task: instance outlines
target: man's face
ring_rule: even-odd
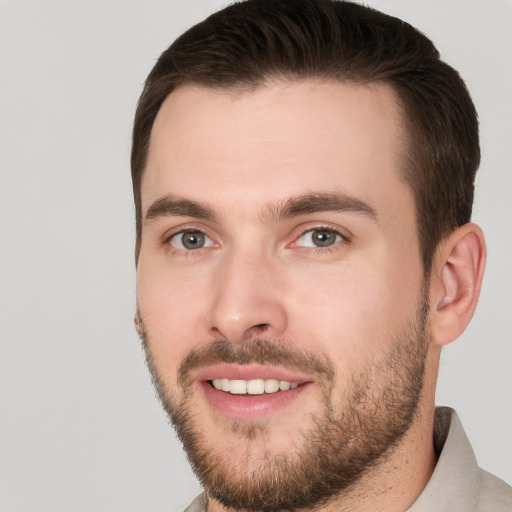
[[[400,176],[403,138],[397,102],[388,86],[305,81],[292,83],[277,82],[250,92],[228,92],[190,86],[180,87],[166,99],[155,121],[142,188],[143,230],[138,272],[138,303],[148,358],[163,403],[170,413],[199,476],[213,497],[231,506],[273,509],[310,506],[347,486],[387,452],[411,424],[420,395],[425,351],[425,294],[412,193]]]

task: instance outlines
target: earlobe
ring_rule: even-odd
[[[430,335],[432,343],[439,346],[448,344],[460,336],[469,323],[475,310],[479,295],[486,261],[486,249],[484,237],[480,228],[471,222],[454,231],[451,235],[441,242],[437,252],[434,264],[434,270],[431,280],[431,312]]]

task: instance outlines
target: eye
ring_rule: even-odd
[[[187,251],[195,250],[199,249],[213,246],[214,242],[204,233],[200,231],[186,231],[175,234],[169,240],[170,245],[174,248]]]
[[[295,245],[304,247],[325,248],[331,246],[344,240],[344,237],[339,233],[331,229],[323,228],[318,229],[314,229],[306,231],[300,236]]]

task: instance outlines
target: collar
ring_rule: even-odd
[[[429,482],[416,501],[409,510],[409,512],[425,512],[435,510],[439,512],[452,512],[456,510],[472,511],[479,500],[481,481],[480,471],[472,448],[457,415],[453,409],[446,407],[438,407],[435,412],[434,427],[434,445],[439,457],[437,464]]]

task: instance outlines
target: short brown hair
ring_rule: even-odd
[[[224,89],[253,89],[271,78],[294,80],[311,78],[365,83],[382,82],[392,85],[404,112],[404,128],[408,137],[404,176],[414,194],[420,247],[425,275],[429,274],[436,248],[440,240],[454,229],[470,221],[474,191],[474,179],[480,160],[477,113],[464,83],[457,72],[441,60],[439,53],[431,41],[409,24],[370,8],[349,2],[330,0],[248,0],[230,6],[212,15],[183,34],[162,54],[147,78],[135,115],[131,161],[137,228],[136,259],[140,249],[142,214],[140,188],[147,157],[152,126],[159,109],[166,97],[179,85],[192,84]]]

